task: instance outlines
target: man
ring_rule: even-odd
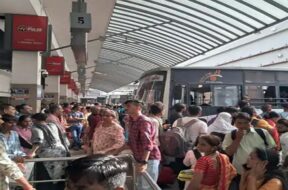
[[[267,130],[272,136],[273,134],[275,129],[270,125],[269,124],[266,120],[262,119],[259,119],[259,118],[256,111],[254,107],[248,106],[247,106],[243,108],[242,107],[241,112],[243,112],[249,114],[251,118],[252,118],[251,123],[255,128],[259,128]]]
[[[245,100],[240,100],[238,103],[238,108],[241,109],[245,107],[250,106],[250,105],[249,101]]]
[[[184,133],[185,141],[190,143],[189,144],[191,145],[195,143],[198,136],[202,135],[207,134],[208,129],[207,124],[199,119],[198,119],[202,114],[202,108],[199,106],[189,106],[188,109],[189,116],[177,119],[173,124],[173,127],[177,127],[184,128],[185,126]],[[184,157],[180,158],[176,158],[175,161],[177,168],[178,169],[174,171],[178,174],[181,170],[189,169],[183,163]],[[181,189],[183,189],[185,185],[182,181],[178,181],[179,187]]]
[[[172,125],[176,120],[183,117],[183,114],[186,110],[186,106],[183,104],[177,103],[179,104],[175,104],[173,108],[174,109],[172,113],[169,117],[169,119],[168,119],[170,124]]]
[[[246,113],[240,112],[236,117],[235,121],[235,125],[238,131],[234,131],[236,136],[233,137],[232,133],[226,134],[225,138],[223,142],[223,148],[227,154],[232,157],[233,155],[233,161],[232,163],[235,167],[240,175],[243,173],[243,164],[245,164],[251,152],[256,148],[275,148],[275,143],[273,139],[269,133],[265,130],[261,129],[256,129],[262,131],[264,137],[261,137],[260,133],[255,130],[251,123],[252,119],[250,115]]]
[[[7,153],[10,159],[14,160],[16,162],[21,162],[23,161],[23,157],[27,156],[26,155],[23,151],[21,147],[19,138],[18,133],[12,130],[16,123],[16,118],[13,116],[7,114],[3,114],[5,115],[2,115],[2,119],[4,122],[0,127],[0,141],[5,147]]]
[[[62,132],[66,132],[67,124],[65,118],[63,116],[63,110],[61,106],[56,104],[49,106],[49,113],[47,119],[48,124],[50,122],[56,124],[59,128],[60,126],[60,128]]]
[[[127,122],[128,132],[128,145],[132,151],[135,159],[137,163],[137,170],[140,174],[146,171],[148,172],[152,179],[156,182],[158,178],[159,172],[159,164],[161,159],[161,155],[158,147],[156,144],[156,127],[152,123],[151,119],[147,117],[142,114],[143,103],[137,100],[127,100],[125,104],[129,118]],[[139,189],[142,190],[150,189],[149,186],[141,174],[139,177],[138,184]]]
[[[95,105],[94,106],[100,109],[102,108],[102,104],[98,102],[97,102],[93,104]]]
[[[69,164],[66,170],[67,182],[66,186],[66,190],[124,190],[126,180],[126,176],[128,171],[128,164],[125,162],[113,156],[95,155],[90,156],[78,159]]]
[[[70,143],[67,136],[66,131],[67,127],[67,123],[66,120],[63,115],[63,110],[61,106],[56,104],[54,104],[49,107],[49,113],[46,121],[48,122],[46,123],[54,123],[60,130],[67,145],[68,145],[69,147]]]
[[[280,142],[282,150],[282,156],[281,161],[282,159],[282,164],[287,158],[288,160],[288,120],[284,119],[280,119],[277,123],[277,129],[280,135]],[[286,166],[288,163],[285,163]]]
[[[17,107],[18,114],[17,115],[18,118],[23,115],[31,115],[33,110],[32,107],[26,104],[22,104],[18,106]]]
[[[9,159],[8,155],[5,150],[5,148],[1,142],[0,145],[0,189],[3,190],[9,190],[9,181],[8,176],[11,180],[12,179],[22,186],[23,190],[34,190],[34,189],[24,177],[23,174],[16,164],[16,163]]]
[[[177,119],[173,124],[173,127],[177,127],[177,126],[182,127],[184,126],[186,127],[185,132],[185,140],[188,142],[195,142],[198,136],[202,135],[207,134],[208,128],[206,123],[198,119],[202,114],[202,108],[199,106],[189,106],[188,109],[189,116]],[[191,125],[187,126],[186,125],[189,123],[191,123]]]
[[[68,123],[69,123],[71,127],[70,127],[73,139],[73,143],[71,148],[73,148],[76,150],[82,149],[81,148],[81,137],[83,126],[82,121],[84,120],[84,116],[82,112],[80,112],[80,107],[77,105],[76,105],[72,108],[72,112],[69,114]]]
[[[14,107],[10,104],[2,104],[0,107],[0,113],[1,115],[6,114],[13,116],[17,115],[16,114],[16,111],[15,107]]]
[[[267,103],[265,104],[261,107],[262,113],[260,115],[262,118],[266,115],[270,113],[272,110],[272,105]]]

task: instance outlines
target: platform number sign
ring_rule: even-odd
[[[78,23],[80,24],[84,24],[85,22],[84,17],[78,17]]]
[[[89,32],[91,29],[91,15],[87,13],[85,13],[71,12],[70,15],[71,31],[74,32]]]

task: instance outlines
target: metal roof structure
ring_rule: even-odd
[[[172,67],[183,62],[222,46],[281,22],[288,19],[288,0],[193,0],[117,0],[113,12],[106,35],[102,40],[104,41],[99,57],[96,61],[96,71],[89,87],[108,92],[134,81],[138,79],[143,72],[160,67]]]

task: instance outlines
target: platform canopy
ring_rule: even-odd
[[[259,31],[283,21],[287,19],[288,15],[288,0],[282,0],[189,0],[117,0],[114,9],[99,57],[97,61],[96,72],[91,83],[91,88],[96,88],[105,91],[110,91],[138,79],[143,72],[160,67],[171,67],[229,43]]]

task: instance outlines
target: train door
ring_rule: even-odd
[[[211,85],[191,85],[190,88],[189,95],[189,99],[190,105],[201,105],[203,106],[208,105],[212,105],[212,96]]]

